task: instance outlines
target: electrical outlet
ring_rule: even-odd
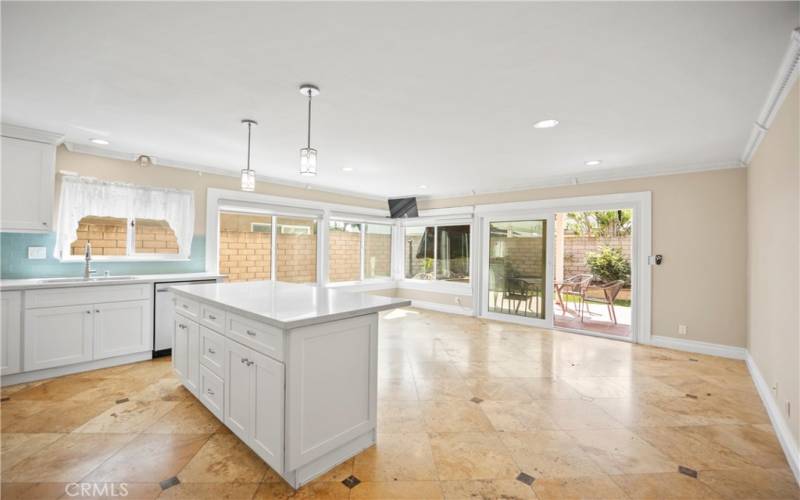
[[[32,246],[28,248],[28,259],[36,259],[34,260],[46,259],[46,247],[40,246]]]
[[[455,297],[455,303],[460,306],[462,302],[461,297]]]
[[[683,336],[687,335],[687,333],[688,329],[686,325],[678,325],[678,334]]]
[[[778,383],[776,380],[772,386],[772,388],[771,388],[773,392],[775,397],[777,397],[778,393]]]

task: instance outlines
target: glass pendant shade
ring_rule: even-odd
[[[250,169],[241,169],[241,191],[254,191],[256,182],[255,171]]]
[[[309,147],[300,149],[300,174],[304,176],[317,176],[317,150]]]

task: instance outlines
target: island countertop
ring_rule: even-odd
[[[281,329],[290,329],[333,321],[408,306],[412,304],[410,300],[378,296],[357,292],[349,292],[313,285],[268,281],[205,284],[186,286],[169,287],[173,292],[189,298],[219,304],[253,320],[264,322]]]

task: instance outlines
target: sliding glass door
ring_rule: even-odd
[[[552,217],[545,216],[520,219],[504,218],[484,220],[484,269],[483,312],[485,316],[545,326],[549,326],[552,321],[552,274],[549,263]]]

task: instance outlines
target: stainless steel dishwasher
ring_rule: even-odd
[[[154,319],[154,328],[153,357],[167,356],[171,354],[174,323],[174,315],[173,294],[169,291],[169,287],[174,286],[178,286],[202,284],[215,283],[214,279],[182,282],[155,282]]]

